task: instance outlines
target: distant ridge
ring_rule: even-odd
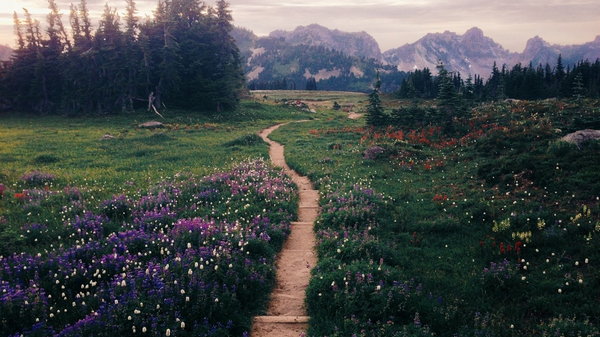
[[[9,60],[12,55],[13,51],[10,47],[2,45],[0,45],[0,61],[5,61]]]
[[[347,33],[314,24],[299,27],[292,31],[276,31],[267,36],[259,37],[247,29],[235,28],[232,33],[243,58],[245,75],[251,89],[305,89],[309,80],[314,78],[318,85],[318,89],[324,90],[369,91],[378,72],[387,79],[384,90],[393,91],[398,88],[404,75],[392,65],[385,65],[382,61],[382,56],[379,46],[373,37],[364,32],[354,33]]]

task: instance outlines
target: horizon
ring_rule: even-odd
[[[382,52],[415,42],[427,34],[449,31],[461,35],[470,28],[478,27],[489,37],[509,51],[521,53],[529,39],[538,36],[552,45],[568,45],[581,44],[592,41],[600,34],[600,7],[591,0],[549,1],[531,0],[512,5],[510,0],[495,1],[491,3],[472,0],[461,0],[450,5],[444,3],[440,0],[396,0],[328,2],[319,0],[309,0],[303,1],[291,0],[283,3],[273,4],[265,0],[231,0],[230,4],[235,26],[252,30],[257,36],[266,36],[274,30],[293,31],[296,27],[314,24],[346,32],[366,32],[376,40]],[[0,44],[15,47],[15,41],[12,14],[14,10],[22,18],[22,8],[26,8],[44,25],[47,12],[47,0],[19,0],[0,5]],[[89,11],[95,23],[106,3],[122,12],[124,8],[124,0],[88,0]],[[137,0],[138,17],[150,16],[158,0]],[[65,26],[69,26],[69,3],[79,3],[79,0],[57,0]],[[215,0],[205,1],[206,5],[213,5]]]

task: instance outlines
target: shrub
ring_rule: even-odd
[[[386,152],[384,148],[376,145],[377,146],[372,146],[366,149],[363,153],[363,158],[369,160],[375,160],[383,156],[384,153]]]
[[[34,163],[39,164],[47,164],[54,163],[60,161],[60,159],[54,156],[50,155],[40,155],[34,158]]]
[[[250,135],[245,135],[228,142],[227,142],[223,145],[229,147],[238,146],[251,146],[255,145],[264,144],[263,140],[259,135],[255,134],[248,134]]]

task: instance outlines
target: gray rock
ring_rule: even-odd
[[[114,136],[109,134],[106,134],[102,136],[100,140],[111,140],[116,138]]]
[[[584,143],[591,140],[600,140],[600,130],[586,129],[584,130],[580,130],[562,137],[561,140],[579,146]]]
[[[163,123],[156,121],[150,121],[138,125],[139,128],[152,129],[164,128],[165,127]]]

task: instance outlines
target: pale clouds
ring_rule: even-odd
[[[333,0],[329,1],[317,0],[229,0],[236,25],[250,29],[259,35],[265,35],[276,29],[290,30],[299,25],[317,23],[327,27],[348,31],[365,31],[374,36],[384,50],[414,42],[427,33],[448,30],[461,33],[474,26],[478,26],[488,35],[512,51],[522,51],[528,38],[538,35],[552,43],[567,44],[580,43],[593,40],[600,32],[600,7],[597,0],[455,0],[451,1],[435,0]],[[27,6],[42,22],[47,8],[46,0],[0,0],[0,43],[13,43],[11,12]],[[106,2],[118,8],[124,8],[124,0],[88,0],[93,14],[98,16]],[[149,15],[156,5],[157,0],[136,0],[141,16]],[[57,0],[66,18],[71,0]],[[206,1],[209,5],[215,1]]]

